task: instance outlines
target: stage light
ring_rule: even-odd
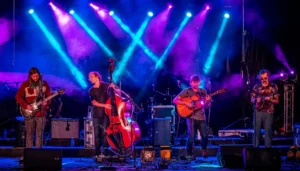
[[[152,17],[153,15],[153,13],[152,12],[148,12],[148,16]]]
[[[231,16],[227,13],[225,13],[224,16],[225,18],[229,18]]]
[[[186,15],[187,17],[191,17],[193,15],[189,12],[187,12]]]
[[[74,14],[74,10],[70,10],[69,12],[71,15]]]
[[[173,8],[173,7],[170,3],[168,6],[169,9]]]
[[[209,10],[210,8],[211,7],[207,5],[206,8],[206,10]]]
[[[140,162],[142,163],[151,162],[155,161],[155,151],[153,147],[151,146],[147,147],[144,147],[141,152],[140,155]]]
[[[284,73],[280,73],[280,76],[283,77],[284,75]]]
[[[171,158],[171,150],[170,146],[161,146],[160,149],[160,158],[168,160],[172,159]]]
[[[290,71],[290,74],[294,74],[294,71]]]
[[[32,10],[31,8],[29,11],[29,14],[33,14],[34,12],[33,8]]]
[[[110,11],[109,14],[111,17],[114,13],[114,11]]]

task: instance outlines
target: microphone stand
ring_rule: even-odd
[[[38,98],[41,99],[41,103],[42,105],[40,107],[40,111],[42,116],[43,106],[44,98],[43,87],[43,83],[42,74],[40,74],[39,87],[39,93]]]

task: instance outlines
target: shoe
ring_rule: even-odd
[[[202,150],[202,155],[204,158],[208,158],[207,153],[207,151],[206,150]]]
[[[196,160],[196,157],[193,155],[188,155],[184,158],[186,158],[186,160]]]

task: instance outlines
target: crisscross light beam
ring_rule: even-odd
[[[72,62],[68,56],[62,49],[60,45],[40,19],[36,14],[37,13],[32,12],[31,15],[42,31],[50,43],[58,53],[65,63],[71,72],[74,77],[81,87],[85,89],[87,86],[86,80],[84,76],[77,68]]]

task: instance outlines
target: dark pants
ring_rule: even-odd
[[[101,149],[104,148],[108,147],[108,145],[105,132],[107,127],[109,124],[109,120],[107,116],[103,116],[105,117],[97,118],[93,118],[94,131],[95,143],[95,147],[96,155],[100,155],[101,153]]]
[[[187,148],[187,154],[189,155],[193,155],[194,149],[194,145],[195,133],[198,129],[199,130],[201,137],[201,144],[202,150],[206,150],[208,141],[207,125],[205,120],[195,120],[190,118],[186,118],[186,122],[188,130]]]
[[[272,144],[272,131],[273,117],[273,113],[263,112],[258,111],[254,111],[254,115],[253,119],[254,129],[253,143],[254,147],[259,147],[261,126],[262,122],[264,124],[265,136],[265,146],[266,148],[270,148]]]
[[[34,131],[36,131],[36,135],[35,144],[36,148],[42,148],[43,138],[43,134],[46,123],[46,117],[34,117],[34,118],[26,120],[25,120],[26,138],[26,148],[32,148],[33,144]]]

